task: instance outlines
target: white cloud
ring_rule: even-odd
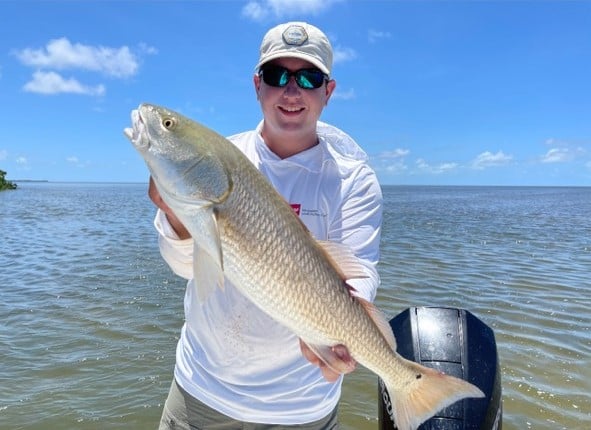
[[[429,164],[424,160],[424,159],[420,158],[416,160],[416,163],[415,163],[418,168],[422,170],[426,170],[430,168]]]
[[[23,156],[20,156],[16,158],[17,170],[20,171],[29,171],[31,170],[31,166],[30,166],[27,158]]]
[[[355,50],[351,48],[345,48],[338,46],[334,48],[333,57],[333,63],[336,64],[345,62],[350,61],[356,58],[357,54]]]
[[[431,165],[427,163],[424,159],[420,158],[416,160],[416,166],[419,170],[430,173],[435,174],[440,174],[449,172],[457,169],[459,166],[456,162],[451,162],[441,163],[437,165]]]
[[[384,39],[388,39],[392,36],[390,32],[379,31],[371,29],[368,32],[368,41],[371,43],[375,43],[380,40]]]
[[[113,78],[127,78],[138,73],[140,63],[138,57],[128,46],[114,47],[95,46],[69,42],[67,38],[52,39],[42,49],[26,48],[13,53],[24,65],[37,69],[32,78],[24,87],[25,91],[44,94],[53,94],[66,93],[99,96],[105,95],[105,86],[101,84],[94,86],[83,84],[75,78],[66,79],[55,71],[72,70],[80,70],[98,73]],[[157,53],[156,49],[142,42],[136,50],[141,54],[151,55]]]
[[[459,165],[456,163],[452,163],[454,162],[450,163],[443,163],[437,166],[436,169],[436,173],[446,172],[448,171],[455,170]]]
[[[158,54],[158,50],[154,47],[150,46],[145,43],[141,42],[139,45],[139,48],[141,52],[149,55],[153,55]]]
[[[2,161],[6,159],[7,159],[8,155],[8,152],[5,150],[0,150],[0,161]]]
[[[66,37],[49,41],[45,48],[37,49],[26,48],[16,53],[17,58],[25,65],[38,68],[62,70],[71,69],[79,69],[97,72],[110,76],[120,78],[135,75],[139,67],[138,59],[127,46],[115,48],[85,45],[78,43],[72,44]]]
[[[404,160],[400,159],[398,160],[394,160],[385,165],[385,167],[381,169],[383,170],[390,174],[399,174],[404,172],[408,170],[408,168],[405,163]]]
[[[332,99],[347,100],[351,100],[355,98],[356,94],[355,95],[355,90],[352,88],[346,91],[339,91],[337,87],[337,89],[331,96]]]
[[[254,0],[249,2],[242,8],[242,15],[255,21],[261,21],[270,18],[281,18],[289,16],[317,15],[331,8],[333,4],[343,0],[300,0],[296,1],[290,0]]]
[[[268,16],[269,10],[264,8],[260,2],[252,1],[244,6],[242,10],[242,15],[247,17],[255,21],[261,21]]]
[[[80,82],[73,78],[67,79],[55,72],[46,72],[38,71],[33,74],[33,79],[24,85],[24,90],[28,92],[44,94],[49,95],[47,94],[69,93],[96,96],[101,96],[105,94],[105,89],[104,85],[98,85],[93,87],[81,84]]]
[[[376,156],[372,157],[372,164],[377,171],[385,172],[389,174],[399,174],[409,170],[405,163],[405,157],[411,152],[407,149],[399,148],[394,148],[396,149],[381,152]]]
[[[84,168],[90,165],[90,163],[88,162],[83,162],[76,156],[70,156],[66,158],[67,163],[74,166],[78,168]]]
[[[541,158],[541,163],[560,163],[570,161],[573,159],[573,155],[568,148],[552,148],[545,153]]]
[[[471,165],[473,169],[482,170],[489,167],[493,167],[505,165],[511,162],[514,156],[504,154],[502,150],[494,154],[489,151],[485,151],[477,156],[472,162]]]
[[[572,161],[585,155],[588,151],[583,147],[586,143],[582,142],[577,143],[573,141],[569,141],[550,138],[545,141],[545,145],[552,146],[545,154],[540,157],[540,162],[545,163],[563,163]]]
[[[407,156],[410,152],[410,150],[401,148],[396,148],[396,149],[388,151],[384,151],[379,154],[379,158],[384,159],[401,158]]]

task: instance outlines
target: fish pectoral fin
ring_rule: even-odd
[[[225,202],[232,193],[234,185],[231,173],[228,168],[218,157],[212,156],[205,156],[195,161],[194,168],[190,169],[194,171],[196,175],[202,178],[212,178],[208,181],[201,181],[201,187],[200,192],[201,198],[208,201],[212,204],[221,204]]]
[[[202,247],[194,246],[193,264],[194,274],[194,284],[197,290],[197,296],[199,300],[199,303],[203,304],[211,294],[215,292],[216,288],[224,289],[224,275],[218,259],[207,252]]]
[[[339,274],[343,280],[363,278],[367,278],[368,276],[358,257],[353,252],[350,247],[340,243],[328,241],[318,241],[318,244],[327,256],[339,273]]]
[[[210,295],[218,288],[224,289],[223,257],[220,236],[216,219],[212,209],[210,216],[206,216],[202,218],[203,222],[202,229],[204,233],[202,237],[194,237],[193,264],[193,271],[194,283],[197,289],[197,295],[200,303],[204,303]]]
[[[348,348],[344,345],[338,344],[334,346],[322,345],[317,345],[309,343],[305,343],[329,368],[338,373],[346,374],[354,370],[356,366],[356,362],[350,354]]]

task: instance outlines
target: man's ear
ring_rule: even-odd
[[[325,106],[328,105],[328,102],[336,87],[336,82],[333,78],[326,83],[326,91]]]
[[[261,83],[260,76],[257,74],[256,73],[253,77],[253,82],[257,98],[258,101],[259,99],[260,87]]]

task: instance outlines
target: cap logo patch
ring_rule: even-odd
[[[287,45],[291,45],[300,46],[304,44],[308,40],[308,36],[306,30],[302,26],[296,25],[291,25],[283,32],[282,37],[284,41]]]

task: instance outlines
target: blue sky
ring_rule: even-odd
[[[336,50],[333,74],[338,87],[322,118],[349,133],[366,150],[382,184],[527,185],[591,185],[591,1],[354,1],[350,0],[158,1],[4,1],[0,2],[0,169],[8,171],[8,178],[59,181],[146,182],[148,173],[145,165],[121,131],[130,124],[130,111],[144,101],[159,104],[179,111],[225,135],[254,128],[262,117],[251,82],[260,42],[267,28],[284,21],[303,20],[324,29]]]

